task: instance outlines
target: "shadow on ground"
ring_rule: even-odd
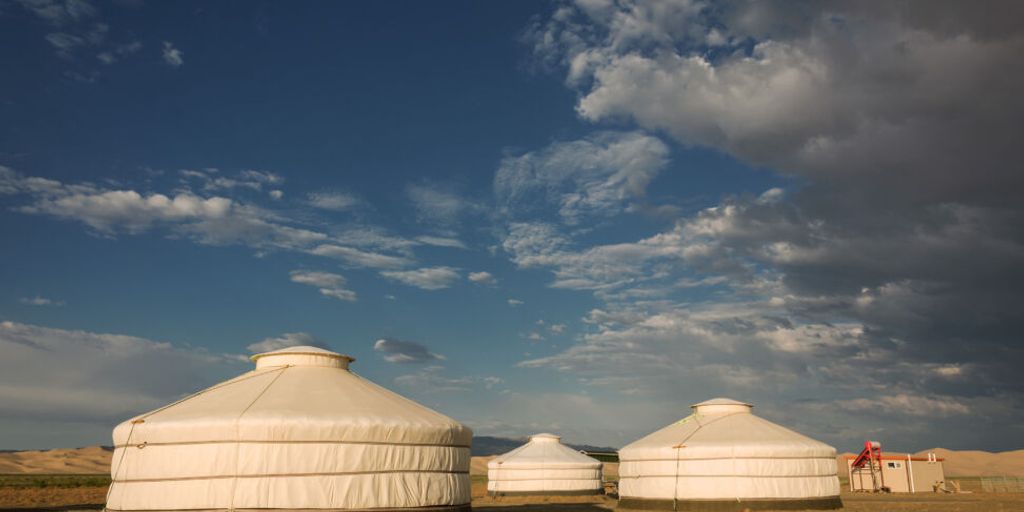
[[[567,512],[606,512],[612,508],[595,504],[575,504],[563,503],[529,504],[515,505],[495,503],[490,504],[477,504],[473,505],[473,510],[481,510],[485,509],[491,512],[539,512],[544,511]]]

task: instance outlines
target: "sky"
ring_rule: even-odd
[[[1024,435],[1024,181],[1020,124],[1024,116],[1024,4],[1009,2],[814,3],[593,0],[570,2],[169,2],[69,0],[4,0],[0,2],[0,386],[0,449],[110,445],[110,430],[120,421],[251,369],[250,354],[295,345],[316,345],[354,356],[353,371],[471,426],[477,434],[515,437],[553,430],[570,442],[618,447],[689,414],[689,405],[718,395],[748,401],[757,414],[848,451],[870,438],[891,449],[1019,449]]]

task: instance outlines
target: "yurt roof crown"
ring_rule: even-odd
[[[356,361],[352,357],[314,346],[295,346],[258,354],[251,356],[251,360],[255,362],[257,370],[265,368],[284,366],[313,366],[330,367],[348,370],[349,363]]]
[[[530,442],[553,442],[555,443],[560,442],[561,437],[560,436],[548,433],[541,433],[530,436]]]
[[[742,402],[727,398],[716,398],[690,405],[696,415],[730,414],[741,413],[751,414],[752,404]]]

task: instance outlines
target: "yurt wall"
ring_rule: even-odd
[[[109,491],[107,509],[122,511],[270,509],[345,509],[468,508],[470,500],[469,466],[472,431],[451,419],[385,389],[348,371],[349,357],[315,347],[296,347],[254,356],[257,369],[159,409],[128,420],[114,429],[113,483]]]

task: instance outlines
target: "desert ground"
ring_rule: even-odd
[[[40,451],[0,452],[0,510],[66,510],[102,508],[109,480],[110,450],[102,447]],[[847,511],[895,512],[903,511],[966,512],[995,512],[1024,511],[1024,493],[985,493],[975,484],[979,476],[1024,476],[1024,450],[998,453],[933,449],[939,456],[946,459],[945,468],[949,479],[960,479],[963,488],[974,492],[956,495],[923,493],[911,495],[876,495],[844,492],[842,498]],[[486,464],[493,457],[473,457],[471,465],[473,484],[473,508],[500,512],[597,512],[614,508],[617,500],[608,496],[580,497],[547,497],[541,496],[492,498],[486,493]],[[617,480],[617,464],[610,463],[605,466],[606,478]]]

